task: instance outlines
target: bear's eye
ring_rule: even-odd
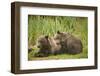
[[[60,45],[60,43],[55,43],[58,45]]]

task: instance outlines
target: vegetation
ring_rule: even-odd
[[[52,59],[68,59],[83,58],[87,58],[88,56],[88,21],[87,17],[79,17],[63,16],[43,16],[37,15],[39,16],[33,15],[29,15],[28,18],[28,45],[29,49],[31,47],[34,49],[29,53],[28,54],[28,59],[31,60],[37,60]],[[35,46],[37,42],[37,40],[41,35],[45,35],[54,36],[58,30],[62,32],[68,32],[72,34],[78,38],[82,40],[83,48],[83,53],[75,55],[71,55],[67,54],[58,55],[54,56],[55,55],[49,55],[51,56],[41,58],[37,57],[34,57],[35,51],[36,53],[39,49]]]

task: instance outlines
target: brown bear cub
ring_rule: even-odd
[[[56,54],[60,54],[61,44],[60,46],[59,42],[54,40],[54,38],[47,36],[43,36],[39,38],[38,41],[38,46],[39,50],[37,54],[35,56],[43,57],[47,56],[51,54],[56,55]]]
[[[83,48],[81,40],[72,35],[68,33],[58,31],[54,38],[54,39],[59,41],[61,45],[61,51],[62,49],[64,53],[74,54],[78,54],[82,52],[82,48]]]

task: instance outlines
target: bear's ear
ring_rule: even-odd
[[[57,34],[61,34],[61,33],[58,29]]]
[[[48,39],[50,37],[48,35],[44,37]]]

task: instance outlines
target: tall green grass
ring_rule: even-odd
[[[45,35],[54,36],[58,30],[62,32],[68,32],[72,34],[78,38],[81,39],[83,46],[83,53],[81,54],[75,55],[77,56],[73,55],[71,58],[87,58],[88,56],[87,57],[88,53],[88,47],[87,49],[88,45],[88,18],[86,17],[79,17],[63,16],[46,16],[36,15],[38,16],[34,15],[29,15],[28,18],[28,43],[29,49],[32,45],[33,49],[37,49],[36,47],[34,48],[34,47],[36,44],[37,40],[41,35]],[[32,52],[28,54],[28,59],[30,60],[34,59],[32,60],[36,59],[33,57],[34,53],[35,50],[32,51]],[[66,55],[66,57],[65,56],[64,54],[64,58],[69,58],[70,55]],[[58,58],[63,58],[62,54],[61,57]],[[48,59],[50,58],[48,57],[47,57]],[[50,57],[51,59],[52,59],[52,57]],[[57,57],[56,55],[55,58]],[[53,60],[54,58],[53,56]]]

